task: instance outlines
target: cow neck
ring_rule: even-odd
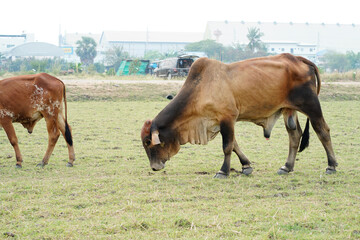
[[[191,89],[183,87],[175,98],[156,116],[153,122],[152,130],[156,129],[160,131],[160,133],[165,130],[169,131],[169,130],[173,132],[172,137],[178,136],[180,134],[179,129],[175,128],[177,127],[179,122],[183,122],[187,117],[189,110],[191,99],[192,93]]]
[[[172,140],[178,141],[182,145],[187,143],[196,144],[200,144],[205,145],[216,136],[219,131],[219,127],[216,121],[212,119],[207,118],[197,113],[197,111],[194,107],[194,105],[188,97],[185,102],[180,94],[163,110],[158,115],[154,120],[154,129],[158,129],[160,131],[160,135],[167,138],[171,136]],[[196,102],[193,98],[192,100]]]

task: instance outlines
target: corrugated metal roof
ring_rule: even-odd
[[[64,55],[64,54],[63,50],[55,45],[47,43],[41,42],[29,42],[31,43],[26,43],[13,48],[6,55],[13,56],[25,57],[30,56],[38,56],[59,57]]]

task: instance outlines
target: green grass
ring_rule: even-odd
[[[42,169],[34,166],[41,161],[47,146],[47,136],[44,119],[39,122],[30,136],[20,124],[15,124],[24,160],[23,169],[15,169],[14,152],[2,130],[0,136],[0,238],[27,239],[360,239],[360,163],[359,159],[360,139],[360,106],[358,101],[346,93],[360,95],[353,89],[346,91],[334,98],[326,94],[326,86],[322,90],[323,98],[322,104],[324,115],[331,129],[333,144],[339,165],[336,175],[324,175],[327,164],[325,152],[312,130],[309,148],[297,156],[295,171],[287,176],[278,176],[275,171],[285,163],[288,150],[288,138],[282,119],[275,125],[270,141],[264,140],[261,128],[253,124],[241,122],[236,124],[236,137],[243,151],[253,163],[254,173],[248,177],[233,172],[228,179],[220,180],[211,178],[220,169],[223,159],[220,135],[206,146],[184,145],[178,154],[168,162],[164,172],[152,172],[140,140],[140,130],[145,120],[153,117],[169,102],[162,98],[167,92],[177,90],[151,85],[144,87],[114,87],[110,85],[87,94],[80,88],[68,88],[68,119],[73,131],[76,160],[73,168],[66,168],[67,150],[64,139],[60,138],[48,165]],[[240,171],[241,165],[233,153],[232,167]],[[76,95],[94,94],[93,100],[77,99]],[[111,98],[104,98],[109,89],[114,92]],[[301,116],[301,126],[305,125],[305,118]]]

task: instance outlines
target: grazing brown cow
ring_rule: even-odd
[[[269,138],[273,126],[282,113],[289,136],[289,154],[285,165],[279,169],[278,174],[284,174],[293,171],[296,154],[299,146],[301,151],[308,145],[309,137],[309,119],[325,149],[328,160],[327,173],[334,173],[337,165],[330,138],[329,128],[324,120],[318,97],[321,83],[316,65],[304,58],[294,56],[290,54],[281,54],[281,55],[251,59],[231,64],[227,64],[205,58],[198,59],[192,66],[189,74],[182,88],[178,94],[153,120],[146,121],[141,132],[142,142],[153,170],[162,170],[165,166],[165,162],[178,152],[181,145],[189,142],[193,144],[206,144],[220,132],[223,140],[224,162],[220,170],[214,177],[219,178],[227,177],[230,171],[230,158],[232,151],[236,153],[243,167],[243,174],[250,174],[252,170],[249,159],[241,152],[234,135],[234,125],[236,121],[249,121],[263,127],[265,137]],[[297,111],[307,115],[308,119],[305,130],[303,135],[297,116]]]
[[[12,122],[19,122],[27,129],[29,133],[32,133],[34,127],[37,122],[44,117],[46,122],[49,137],[48,142],[48,147],[45,155],[42,161],[38,166],[45,166],[48,162],[58,139],[61,131],[67,143],[69,154],[69,161],[67,166],[72,167],[75,159],[71,130],[67,122],[67,108],[65,86],[62,81],[46,73],[41,73],[34,75],[19,76],[6,79],[0,81],[0,124],[5,131],[11,144],[14,148],[16,156],[16,166],[21,168],[23,160],[20,151],[17,137]],[[63,100],[65,107],[65,118],[62,112],[63,108]]]

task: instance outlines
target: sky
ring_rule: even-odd
[[[104,31],[152,31],[175,32],[204,32],[208,21],[221,21],[270,22],[317,23],[336,24],[334,23],[360,25],[360,2],[356,0],[344,0],[340,1],[326,0],[303,0],[299,1],[283,0],[182,0],[175,1],[171,0],[115,0],[87,1],[81,0],[62,0],[58,1],[44,0],[2,0],[0,6],[0,35],[9,34],[34,33],[35,41],[51,43],[57,45],[59,33],[87,33],[100,34]]]

